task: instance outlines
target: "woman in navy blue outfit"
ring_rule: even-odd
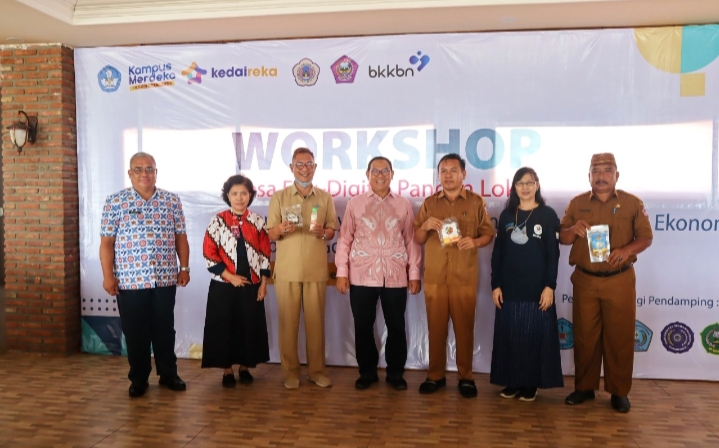
[[[533,401],[536,397],[538,388],[563,387],[563,382],[554,294],[558,270],[559,244],[558,240],[559,220],[555,211],[547,205],[541,194],[538,176],[532,168],[524,167],[518,170],[513,179],[510,196],[499,218],[498,229],[492,256],[492,295],[496,308],[490,382],[505,387],[499,395],[504,398],[518,397],[521,401]]]

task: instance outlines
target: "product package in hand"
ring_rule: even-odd
[[[609,229],[609,225],[598,225],[590,227],[587,233],[587,238],[589,249],[590,260],[592,263],[599,262],[605,262],[609,258],[610,252]]]
[[[296,204],[291,206],[284,206],[281,208],[282,220],[294,224],[295,226],[302,227],[303,225],[302,212],[302,208],[301,204]]]
[[[317,222],[318,218],[318,210],[319,206],[317,205],[316,205],[312,208],[311,215],[310,228],[314,227]]]
[[[442,228],[440,234],[440,241],[443,247],[450,245],[455,244],[462,238],[457,219],[455,218],[448,218],[443,221]]]

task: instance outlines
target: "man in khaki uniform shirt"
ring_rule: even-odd
[[[495,229],[487,212],[484,200],[478,195],[467,190],[463,184],[466,174],[464,160],[456,154],[448,154],[439,161],[438,169],[442,190],[425,200],[414,222],[416,243],[426,244],[424,279],[429,341],[429,369],[427,379],[420,387],[420,393],[430,394],[445,386],[446,352],[449,320],[451,316],[456,340],[456,353],[460,393],[468,399],[477,396],[476,384],[472,378],[475,312],[479,275],[478,248],[488,246],[495,234]],[[445,218],[457,218],[462,239],[455,244],[443,247],[438,236]]]
[[[653,234],[647,213],[640,199],[624,191],[614,189],[619,176],[614,155],[610,153],[593,154],[588,178],[593,189],[572,199],[560,224],[560,243],[571,246],[569,262],[575,269],[571,277],[573,285],[574,355],[575,367],[575,390],[564,401],[573,406],[595,397],[595,390],[599,388],[600,371],[604,360],[604,389],[611,394],[611,406],[619,412],[629,412],[630,403],[627,397],[632,385],[636,307],[635,273],[633,267],[638,255],[652,244]],[[609,225],[610,254],[606,262],[591,262],[586,234],[590,227],[603,224]]]
[[[295,389],[299,387],[300,364],[298,353],[298,338],[300,309],[304,311],[308,373],[309,379],[321,387],[332,386],[331,380],[326,376],[325,359],[325,334],[324,330],[326,285],[329,278],[326,241],[332,240],[337,226],[336,211],[330,194],[312,185],[316,166],[312,152],[306,148],[297,148],[294,153],[290,167],[295,177],[293,185],[278,191],[271,198],[268,214],[269,237],[276,242],[276,258],[273,276],[278,305],[279,348],[286,389]],[[284,218],[287,207],[301,203],[302,227],[298,226]]]

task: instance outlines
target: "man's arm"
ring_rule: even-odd
[[[110,295],[114,296],[118,294],[119,290],[119,282],[117,278],[115,278],[113,271],[114,267],[115,249],[114,251],[115,237],[101,237],[100,248],[100,259],[103,276],[103,289]]]
[[[187,234],[185,233],[175,235],[175,244],[177,255],[179,259],[181,267],[189,267],[189,259],[190,251]],[[179,271],[177,278],[177,284],[184,287],[190,282],[190,274],[186,271]]]

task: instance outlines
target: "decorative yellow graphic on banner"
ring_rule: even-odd
[[[643,57],[653,66],[663,71],[680,75],[680,96],[704,96],[706,88],[705,73],[695,73],[715,60],[719,54],[719,25],[700,25],[698,26],[685,26],[646,28],[635,29],[635,36],[638,48]]]

